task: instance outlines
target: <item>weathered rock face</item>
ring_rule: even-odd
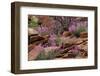
[[[42,43],[45,38],[42,37],[37,35],[38,36],[30,36],[29,40],[29,44],[37,44]]]
[[[87,35],[88,37],[87,33],[83,32],[79,35],[82,36],[77,38],[75,36],[61,37],[61,39],[63,42],[64,43],[62,48],[64,49],[61,53],[60,51],[56,57],[59,58],[75,58],[76,57],[83,58],[87,57],[88,53],[87,54],[88,48],[88,40]],[[74,47],[75,45],[75,48],[73,49],[71,48]],[[79,48],[75,49],[77,46]],[[78,56],[77,57],[77,55],[78,55]]]
[[[29,48],[28,46],[29,52],[29,60],[35,60],[36,57],[41,53],[41,49],[44,50],[46,56],[49,52],[53,51],[51,52],[54,52],[51,54],[55,54],[53,53],[57,54],[55,55],[55,59],[59,59],[70,58],[86,58],[88,55],[88,51],[87,53],[88,49],[88,37],[87,39],[88,35],[87,32],[82,32],[80,33],[80,37],[77,37],[73,35],[69,32],[65,31],[67,32],[64,32],[62,36],[60,38],[62,44],[60,45],[62,46],[52,46],[44,47],[44,45],[42,49],[39,45],[42,44],[43,46],[43,43],[48,43],[48,39],[51,37],[49,35],[41,36],[40,36],[37,34],[32,34],[29,38]]]
[[[40,36],[38,33],[38,31],[37,31],[32,28],[28,28],[28,44],[35,44],[33,43],[37,44],[42,43],[47,41],[49,37],[49,35]]]
[[[48,42],[49,37],[47,36],[40,36],[36,35],[38,36],[30,36],[29,38],[29,42],[28,40],[29,44],[43,44]]]

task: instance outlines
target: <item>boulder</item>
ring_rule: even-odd
[[[68,31],[64,31],[62,35],[64,36],[62,37],[67,37],[72,35],[72,33]]]
[[[38,35],[38,33],[35,29],[31,28],[28,28],[28,33],[29,37],[31,35]]]
[[[70,37],[62,37],[60,38],[62,42],[63,43],[68,45],[72,45],[76,43],[77,38],[76,37],[72,37],[68,36]]]
[[[40,45],[38,45],[36,46],[28,52],[28,60],[30,61],[36,59],[37,56],[43,51],[44,51],[44,48]]]
[[[87,38],[88,37],[88,33],[86,32],[81,32],[80,34],[80,38]]]

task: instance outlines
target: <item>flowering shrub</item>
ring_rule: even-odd
[[[71,32],[77,36],[79,36],[81,32],[87,32],[87,26],[86,25],[88,24],[77,23],[77,25],[72,25],[68,28],[70,32]]]
[[[37,27],[37,29],[36,29],[39,33],[39,34],[43,36],[44,35],[48,35],[49,33],[48,28],[46,27],[41,26],[43,27]]]

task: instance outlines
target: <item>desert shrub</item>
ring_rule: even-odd
[[[78,37],[79,37],[81,32],[87,32],[87,31],[86,27],[81,26],[73,33]]]
[[[31,16],[29,19],[28,25],[30,26],[28,27],[34,27],[38,26],[38,18],[34,16]]]
[[[73,33],[75,36],[79,37],[81,32],[87,32],[87,28],[86,25],[81,25],[77,26],[73,25],[69,27],[69,31]]]
[[[39,54],[35,60],[45,60],[54,59],[56,56],[56,52],[52,50],[48,52],[43,51]]]
[[[44,51],[42,52],[37,56],[35,60],[45,60],[46,58],[45,52]]]
[[[60,46],[62,43],[61,38],[59,37],[57,37],[55,41],[56,41],[56,45]]]

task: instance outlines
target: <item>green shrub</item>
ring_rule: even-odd
[[[78,27],[76,31],[73,32],[75,36],[76,35],[78,37],[79,37],[81,32],[87,32],[87,28],[83,26],[79,26],[81,27]]]
[[[48,52],[42,51],[37,57],[35,60],[45,60],[54,59],[56,56],[56,52],[54,51],[50,51]]]
[[[30,27],[34,27],[38,26],[38,18],[34,16],[32,16],[31,19],[28,24],[29,26]]]

